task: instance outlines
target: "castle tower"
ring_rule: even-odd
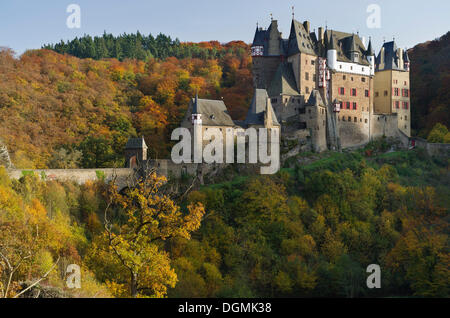
[[[126,167],[129,168],[137,168],[142,165],[147,161],[147,152],[148,148],[146,144],[143,136],[140,138],[130,138],[127,143],[125,147]]]
[[[410,137],[410,71],[410,61],[407,52],[397,47],[394,41],[384,43],[375,61],[375,66],[374,89],[375,93],[374,100],[374,112],[378,114],[397,114],[398,129]]]
[[[328,67],[333,70],[335,70],[337,65],[337,45],[335,36],[334,36],[332,30],[331,33],[329,46],[327,52],[327,57]]]
[[[202,115],[198,109],[198,95],[196,92],[195,100],[193,106],[191,118],[192,123],[193,127],[193,143],[194,159],[194,163],[202,163],[203,146],[202,125]]]
[[[369,37],[369,42],[366,55],[367,55],[367,58],[371,66],[371,70],[370,75],[374,75],[375,71],[375,54],[372,45],[371,40]]]
[[[267,89],[270,85],[272,79],[282,59],[284,49],[283,48],[283,42],[281,34],[278,29],[278,24],[277,20],[272,20],[268,29],[264,31],[261,27],[257,27],[251,49],[253,68],[254,87],[256,88]]]

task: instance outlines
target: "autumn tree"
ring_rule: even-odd
[[[190,233],[198,229],[205,211],[201,204],[192,204],[187,207],[187,213],[183,213],[179,208],[162,189],[166,181],[165,177],[159,177],[153,172],[136,179],[136,184],[124,193],[119,193],[113,182],[109,188],[109,204],[105,211],[105,222],[104,243],[111,254],[128,273],[129,294],[131,297],[146,296],[162,297],[166,294],[168,286],[174,287],[177,280],[176,272],[170,267],[170,257],[163,249],[162,243],[168,239],[174,237],[190,238]],[[114,208],[119,209],[123,221],[111,219],[111,213]]]

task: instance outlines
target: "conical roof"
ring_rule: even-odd
[[[358,48],[356,39],[355,34],[353,34],[351,40],[349,51],[350,52],[358,52]]]
[[[369,42],[367,50],[367,56],[374,56],[375,54],[372,46],[371,39],[369,39]]]

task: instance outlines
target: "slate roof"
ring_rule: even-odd
[[[359,52],[359,60],[356,62],[359,64],[368,66],[370,65],[367,59],[366,54],[366,49],[361,39],[358,35],[342,32],[334,30],[325,30],[325,42],[327,46],[327,50],[329,49],[332,37],[335,37],[335,46],[337,43],[337,60],[343,62],[353,62],[350,58],[350,52]]]
[[[264,125],[264,114],[267,110],[271,111],[272,119],[272,124],[276,126],[280,125],[268,99],[269,99],[266,89],[256,89],[253,98],[250,109],[249,110],[245,122],[246,125]]]
[[[198,114],[202,114],[202,124],[205,126],[234,126],[233,120],[231,118],[229,114],[226,106],[222,100],[218,100],[198,99],[195,98],[191,100],[190,110],[191,108],[191,114],[196,108]]]
[[[270,85],[267,92],[269,96],[273,97],[281,94],[286,95],[298,95],[300,94],[297,89],[297,85],[293,71],[292,63],[283,62],[279,64],[279,65]]]
[[[400,68],[399,68],[398,64],[399,60],[398,52],[397,51],[398,49],[394,41],[390,41],[392,42],[387,42],[383,44],[382,48],[384,48],[384,61],[385,65],[383,70],[404,70]],[[376,58],[376,70],[379,70],[379,65],[381,61],[381,56],[382,50],[380,50],[380,52]],[[409,57],[406,51],[406,49],[403,53],[403,60],[407,62],[409,62]]]
[[[311,93],[307,103],[306,106],[325,106],[325,104],[319,91],[317,90],[313,90]]]
[[[263,46],[266,37],[267,31],[262,29],[263,28],[258,27],[256,30],[252,46]]]
[[[142,138],[129,138],[125,147],[125,149],[143,149],[148,148],[145,142],[144,137],[140,137]]]
[[[369,39],[369,42],[366,54],[368,56],[375,56],[375,55],[372,45],[371,39]]]
[[[315,49],[315,44],[311,38],[310,34],[305,28],[299,21],[293,20],[291,25],[291,29],[289,38],[288,55],[289,56],[299,53],[304,53],[312,55],[317,55]]]

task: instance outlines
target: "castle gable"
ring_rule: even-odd
[[[265,115],[266,111],[271,111],[271,117],[270,115],[272,121],[271,126],[280,126],[276,116],[270,104],[269,97],[266,90],[262,89],[256,89],[251,105],[246,118],[245,123],[248,126],[255,125],[259,125],[263,126],[264,124]]]
[[[300,94],[297,89],[297,86],[291,63],[284,62],[279,65],[274,77],[268,90],[269,96],[290,95],[298,95]]]
[[[317,55],[315,51],[315,44],[311,38],[309,30],[306,30],[303,24],[295,20],[292,21],[292,22],[289,40],[288,49],[288,57],[298,53],[303,53],[313,55]]]

